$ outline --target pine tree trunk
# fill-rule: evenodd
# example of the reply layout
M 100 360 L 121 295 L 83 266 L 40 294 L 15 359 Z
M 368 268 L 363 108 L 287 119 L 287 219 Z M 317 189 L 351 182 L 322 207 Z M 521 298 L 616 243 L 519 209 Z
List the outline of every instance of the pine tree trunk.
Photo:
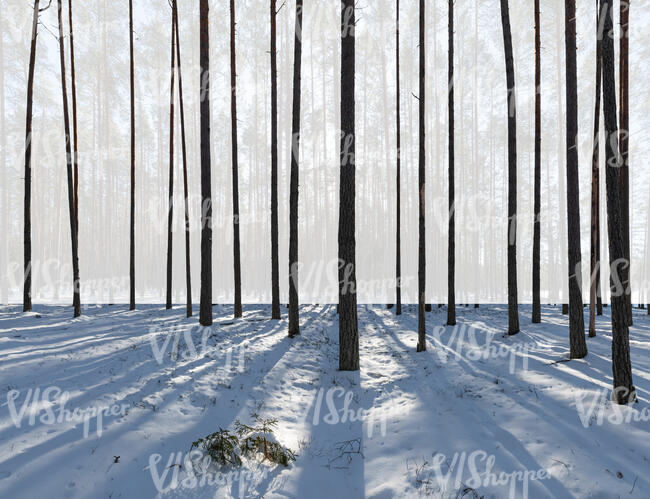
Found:
M 448 304 L 447 325 L 450 326 L 456 325 L 455 297 L 455 172 L 454 115 L 454 42 L 453 38 L 454 24 L 454 10 L 453 8 L 454 0 L 448 0 L 449 9 L 448 36 L 449 41 L 448 60 L 448 91 L 449 135 L 449 168 L 448 172 L 449 178 L 449 216 L 448 239 Z
M 601 16 L 604 15 L 602 45 L 603 104 L 605 129 L 607 208 L 610 267 L 613 272 L 620 267 L 619 263 L 625 259 L 622 225 L 621 227 L 621 199 L 619 187 L 620 163 L 618 144 L 618 129 L 616 109 L 615 59 L 613 39 L 611 35 L 613 28 L 611 0 L 601 0 Z M 635 400 L 635 392 L 633 384 L 629 344 L 629 333 L 624 294 L 618 292 L 614 279 L 610 279 L 612 312 L 612 361 L 614 400 L 620 405 Z
M 78 138 L 77 107 L 76 90 L 76 81 L 75 62 L 74 47 L 73 24 L 73 19 L 72 0 L 68 1 L 70 49 L 71 73 L 71 91 L 72 107 L 73 129 L 73 158 L 74 196 L 75 218 L 75 228 L 77 235 L 77 241 L 79 240 L 78 235 L 78 230 L 79 224 L 78 217 L 79 213 L 78 200 Z
M 302 23 L 302 16 L 303 0 L 297 0 L 296 5 L 294 52 L 293 92 L 292 115 L 292 137 L 290 183 L 290 230 L 289 253 L 289 328 L 288 334 L 291 338 L 300 333 L 299 320 L 298 275 L 299 270 L 298 235 L 299 165 L 301 94 Z
M 212 322 L 212 209 L 211 186 L 210 121 L 210 108 L 209 95 L 210 85 L 209 62 L 209 0 L 200 0 L 200 65 L 201 71 L 200 104 L 200 130 L 201 168 L 201 197 L 202 201 L 201 222 L 201 284 L 200 307 L 200 324 L 204 326 L 211 326 Z
M 570 358 L 584 358 L 587 354 L 587 348 L 585 339 L 584 316 L 582 294 L 582 275 L 580 230 L 578 152 L 577 142 L 578 130 L 578 115 L 576 29 L 576 9 L 575 0 L 565 0 L 565 39 L 566 61 L 566 112 L 567 196 L 569 296 Z
M 130 195 L 131 199 L 130 204 L 130 303 L 129 310 L 135 310 L 135 94 L 134 71 L 133 25 L 133 0 L 129 0 L 129 36 L 130 58 L 130 113 L 131 145 L 130 188 L 131 190 Z
M 600 108 L 602 73 L 601 63 L 602 59 L 601 38 L 599 34 L 600 21 L 598 0 L 596 0 L 596 24 L 597 28 L 596 57 L 596 85 L 594 115 L 594 137 L 592 155 L 591 214 L 591 261 L 590 284 L 590 309 L 589 332 L 590 337 L 596 336 L 595 322 L 597 303 L 600 292 L 600 208 L 600 172 L 599 165 L 600 161 L 599 154 Z
M 175 18 L 172 5 L 171 55 L 170 58 L 171 62 L 170 91 L 170 98 L 169 157 L 169 171 L 168 212 L 167 242 L 166 289 L 166 309 L 172 309 L 172 261 L 173 239 L 172 227 L 173 225 L 173 200 L 174 178 L 174 91 L 175 77 L 174 79 L 176 53 L 175 48 Z
M 540 283 L 541 251 L 541 35 L 540 12 L 540 0 L 535 0 L 534 8 L 535 12 L 535 129 L 535 138 L 534 205 L 534 224 L 533 247 L 533 274 L 532 278 L 533 292 L 532 319 L 532 323 L 541 323 L 541 300 L 540 295 L 541 281 Z
M 182 150 L 183 172 L 184 208 L 185 236 L 186 291 L 187 295 L 187 302 L 186 307 L 187 317 L 191 317 L 193 313 L 192 305 L 191 266 L 190 239 L 189 200 L 188 189 L 187 160 L 184 107 L 182 81 L 180 43 L 177 3 L 176 0 L 172 0 L 173 14 L 175 29 L 177 74 L 179 95 L 179 106 L 181 125 L 181 144 Z
M 419 161 L 418 173 L 419 195 L 419 216 L 418 261 L 418 339 L 417 348 L 418 352 L 426 351 L 426 337 L 425 292 L 426 286 L 425 219 L 425 168 L 426 164 L 425 145 L 425 94 L 426 90 L 425 79 L 425 44 L 426 40 L 425 31 L 425 0 L 420 0 L 419 9 Z
M 501 14 L 504 45 L 507 89 L 508 123 L 508 307 L 509 325 L 508 334 L 513 335 L 519 332 L 518 300 L 517 283 L 517 264 L 516 247 L 517 225 L 517 152 L 516 129 L 516 101 L 514 64 L 508 0 L 501 0 Z
M 240 234 L 239 215 L 238 167 L 237 113 L 236 79 L 235 12 L 235 0 L 230 0 L 230 65 L 231 87 L 231 109 L 232 175 L 233 219 L 233 243 L 234 277 L 234 318 L 242 317 L 241 288 Z
M 340 112 L 341 124 L 340 147 L 340 190 L 338 246 L 339 268 L 339 369 L 346 371 L 359 371 L 359 341 L 357 317 L 356 275 L 355 203 L 355 84 L 355 0 L 341 0 L 341 93 Z
M 23 312 L 32 311 L 32 300 L 31 296 L 32 286 L 31 233 L 31 161 L 32 137 L 33 96 L 36 47 L 38 28 L 39 4 L 39 0 L 35 0 L 34 6 L 29 64 L 27 86 L 26 123 L 25 149 L 24 204 L 24 272 L 23 303 Z
M 272 302 L 272 319 L 281 319 L 279 281 L 278 204 L 278 135 L 277 72 L 277 50 L 276 21 L 277 13 L 276 0 L 270 0 L 271 42 L 270 53 L 271 59 L 271 250 Z
M 71 239 L 72 264 L 73 272 L 73 299 L 74 317 L 81 316 L 80 289 L 79 274 L 78 251 L 77 230 L 74 199 L 73 161 L 72 156 L 70 136 L 70 124 L 66 81 L 67 78 L 65 66 L 64 45 L 64 39 L 62 21 L 62 0 L 58 0 L 59 55 L 60 57 L 61 81 L 64 125 L 67 175 L 68 198 Z
M 401 315 L 402 311 L 401 294 L 401 140 L 400 105 L 400 60 L 399 13 L 399 0 L 396 0 L 396 315 Z

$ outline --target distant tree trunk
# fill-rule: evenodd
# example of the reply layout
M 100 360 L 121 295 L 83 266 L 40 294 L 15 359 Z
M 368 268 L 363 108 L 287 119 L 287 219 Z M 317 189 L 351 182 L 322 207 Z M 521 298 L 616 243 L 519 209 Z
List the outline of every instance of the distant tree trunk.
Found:
M 420 0 L 419 9 L 419 125 L 419 166 L 418 170 L 419 184 L 419 233 L 418 256 L 418 339 L 417 348 L 418 352 L 426 351 L 425 304 L 426 274 L 425 231 L 425 168 L 426 164 L 425 145 L 425 94 L 426 90 L 425 73 L 425 44 L 426 40 L 425 31 L 425 0 Z
M 622 283 L 626 290 L 625 298 L 628 327 L 633 325 L 632 307 L 630 285 L 631 268 L 629 206 L 629 138 L 630 134 L 629 125 L 629 16 L 630 0 L 620 0 L 619 5 L 620 34 L 619 43 L 620 48 L 619 61 L 619 93 L 620 109 L 619 144 L 622 163 L 619 179 L 619 183 L 621 194 L 621 217 L 624 252 L 624 256 L 628 264 L 621 272 L 623 277 Z
M 270 0 L 271 39 L 270 43 L 271 63 L 271 242 L 272 310 L 272 319 L 281 319 L 279 289 L 279 270 L 278 215 L 278 132 L 277 61 L 277 48 L 276 21 L 277 13 L 276 0 Z
M 231 119 L 232 153 L 232 185 L 233 207 L 233 245 L 234 267 L 234 318 L 242 317 L 241 288 L 240 238 L 239 221 L 238 165 L 237 117 L 236 77 L 235 15 L 235 0 L 230 0 L 230 59 L 231 81 Z
M 535 12 L 535 105 L 535 141 L 534 204 L 534 225 L 533 248 L 533 278 L 532 276 L 533 290 L 532 323 L 541 323 L 541 304 L 540 291 L 541 285 L 540 280 L 541 254 L 541 44 L 540 1 L 535 0 L 534 8 Z
M 565 0 L 565 39 L 566 61 L 566 107 L 567 202 L 568 240 L 569 293 L 570 358 L 584 358 L 587 354 L 587 348 L 585 339 L 584 316 L 582 293 L 582 274 L 580 230 L 578 152 L 577 142 L 578 128 L 578 108 L 576 48 L 576 9 L 575 0 Z
M 130 208 L 130 306 L 130 310 L 135 310 L 135 94 L 134 71 L 133 25 L 133 0 L 129 0 L 129 36 L 130 58 L 130 116 L 131 138 L 131 148 L 130 187 L 131 191 L 130 195 L 131 199 Z
M 610 267 L 614 273 L 625 258 L 623 237 L 621 223 L 621 203 L 619 186 L 620 164 L 618 145 L 618 128 L 616 110 L 615 58 L 613 37 L 609 35 L 613 29 L 611 0 L 601 0 L 601 16 L 604 16 L 602 46 L 603 107 L 606 137 L 605 143 L 606 159 L 607 211 Z M 624 295 L 617 291 L 615 280 L 610 278 L 612 313 L 612 361 L 614 400 L 620 405 L 636 400 L 632 376 L 629 343 L 629 332 Z
M 210 122 L 210 108 L 209 95 L 210 85 L 209 62 L 209 0 L 200 0 L 200 66 L 201 70 L 200 95 L 200 131 L 201 167 L 201 196 L 202 200 L 201 221 L 201 285 L 200 308 L 200 324 L 204 326 L 212 325 L 212 210 L 211 187 Z
M 513 335 L 519 332 L 517 277 L 516 237 L 517 233 L 517 153 L 516 130 L 516 101 L 514 64 L 508 0 L 501 0 L 501 14 L 504 43 L 507 87 L 508 127 L 508 168 L 509 172 L 508 179 L 508 307 L 509 325 L 508 334 Z
M 23 301 L 23 312 L 32 311 L 32 301 L 31 297 L 32 285 L 31 237 L 31 164 L 33 101 L 34 74 L 37 36 L 38 30 L 39 0 L 35 0 L 34 5 L 29 66 L 27 86 L 26 121 L 25 152 L 25 174 L 24 179 L 25 183 L 24 194 L 24 274 Z
M 172 7 L 175 27 L 176 53 L 177 72 L 179 96 L 179 106 L 181 125 L 181 140 L 183 163 L 184 214 L 185 228 L 186 283 L 187 295 L 187 317 L 191 317 L 193 313 L 192 306 L 191 267 L 190 244 L 190 231 L 189 208 L 187 165 L 187 159 L 185 129 L 184 105 L 183 98 L 181 63 L 180 43 L 177 2 L 173 0 Z
M 453 38 L 454 22 L 454 12 L 453 8 L 454 0 L 449 0 L 448 42 L 449 46 L 448 55 L 448 97 L 449 129 L 449 168 L 448 172 L 449 178 L 449 216 L 448 239 L 448 308 L 447 325 L 450 326 L 456 325 L 455 299 L 455 175 L 454 122 L 454 42 Z
M 401 315 L 402 311 L 401 296 L 401 158 L 400 101 L 400 48 L 399 25 L 399 0 L 396 0 L 396 315 Z
M 66 75 L 64 49 L 64 39 L 62 21 L 62 0 L 58 0 L 59 53 L 60 57 L 61 81 L 64 124 L 68 193 L 69 214 L 71 237 L 72 266 L 73 270 L 73 297 L 74 317 L 81 316 L 79 271 L 77 231 L 74 198 L 74 186 L 72 156 L 70 140 L 70 125 L 67 95 Z
M 589 332 L 590 337 L 596 336 L 595 322 L 597 303 L 600 293 L 600 174 L 599 165 L 600 161 L 599 154 L 600 108 L 602 73 L 602 53 L 600 31 L 600 21 L 598 0 L 596 0 L 596 24 L 597 28 L 596 55 L 596 84 L 594 114 L 594 135 L 592 155 L 591 214 L 591 261 L 590 284 L 590 309 Z
M 170 105 L 169 160 L 168 220 L 167 241 L 167 254 L 166 279 L 167 283 L 166 290 L 166 309 L 172 309 L 172 261 L 173 239 L 172 229 L 173 221 L 173 200 L 174 178 L 174 91 L 175 77 L 174 79 L 176 53 L 175 46 L 175 18 L 173 8 L 174 0 L 172 0 L 172 19 L 171 42 Z
M 79 221 L 78 220 L 79 213 L 78 202 L 78 136 L 77 113 L 76 84 L 75 59 L 74 50 L 73 19 L 72 0 L 68 1 L 70 49 L 71 71 L 71 89 L 72 107 L 73 129 L 73 158 L 74 196 L 75 218 L 75 228 L 77 235 L 77 241 L 79 241 L 78 232 Z
M 7 154 L 5 116 L 6 107 L 5 100 L 4 71 L 4 54 L 3 37 L 0 35 L 0 148 L 2 151 L 0 158 L 1 181 L 3 186 L 7 186 L 7 172 L 6 164 Z M 0 272 L 5 275 L 8 270 L 8 265 L 9 253 L 8 248 L 9 236 L 12 232 L 9 227 L 9 205 L 10 189 L 4 188 L 2 198 L 2 205 L 0 209 L 2 213 L 2 226 L 5 232 L 5 236 L 2 240 L 0 253 L 2 256 L 1 260 L 3 268 L 0 268 Z M 1 297 L 1 304 L 7 305 L 9 301 L 9 287 L 7 279 L 3 279 Z M 3 23 L 0 19 L 0 33 L 3 33 Z
M 289 253 L 289 329 L 288 334 L 290 338 L 300 334 L 299 319 L 298 274 L 299 269 L 298 236 L 299 182 L 300 117 L 301 107 L 301 68 L 302 46 L 302 18 L 303 0 L 297 0 L 296 5 L 294 53 L 293 91 L 292 114 L 292 140 L 290 178 L 290 230 Z
M 346 371 L 359 371 L 359 341 L 357 315 L 356 276 L 355 203 L 355 34 L 355 0 L 341 0 L 341 95 L 340 110 L 341 124 L 340 147 L 340 190 L 338 248 L 339 264 L 339 369 Z

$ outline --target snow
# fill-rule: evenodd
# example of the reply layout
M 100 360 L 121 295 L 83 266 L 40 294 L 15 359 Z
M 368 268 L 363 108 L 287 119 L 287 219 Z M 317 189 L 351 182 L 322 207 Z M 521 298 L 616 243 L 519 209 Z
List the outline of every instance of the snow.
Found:
M 428 352 L 416 353 L 417 320 L 415 307 L 407 306 L 402 317 L 382 306 L 359 306 L 361 372 L 338 372 L 338 329 L 335 305 L 302 305 L 300 337 L 287 339 L 286 308 L 281 321 L 269 321 L 270 306 L 246 306 L 243 319 L 232 320 L 232 306 L 214 306 L 215 324 L 210 330 L 197 327 L 197 318 L 185 318 L 184 307 L 143 306 L 132 312 L 121 306 L 86 306 L 82 317 L 72 320 L 70 307 L 36 306 L 33 314 L 23 314 L 17 306 L 0 308 L 0 498 L 59 497 L 63 498 L 234 497 L 296 498 L 486 497 L 575 498 L 650 497 L 650 325 L 646 310 L 635 310 L 635 325 L 631 330 L 631 358 L 639 403 L 621 409 L 607 400 L 611 391 L 611 339 L 609 308 L 597 322 L 597 337 L 588 339 L 589 356 L 568 362 L 568 320 L 557 307 L 543 307 L 543 325 L 530 324 L 530 306 L 521 306 L 522 333 L 508 338 L 506 306 L 459 307 L 457 328 L 443 327 L 447 315 L 443 307 L 427 314 Z M 249 424 L 253 413 L 278 420 L 277 440 L 298 453 L 297 461 L 286 469 L 248 458 L 240 470 L 211 468 L 189 452 L 192 441 L 223 428 L 233 429 L 236 419 Z

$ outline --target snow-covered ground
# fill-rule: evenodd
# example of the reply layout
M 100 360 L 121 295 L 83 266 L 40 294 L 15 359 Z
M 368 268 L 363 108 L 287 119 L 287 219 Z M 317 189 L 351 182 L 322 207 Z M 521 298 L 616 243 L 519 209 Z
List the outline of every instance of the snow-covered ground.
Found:
M 521 307 L 522 333 L 510 338 L 504 335 L 507 322 L 506 306 L 459 307 L 457 328 L 445 328 L 445 308 L 427 313 L 428 352 L 416 354 L 417 320 L 414 306 L 399 317 L 381 306 L 359 306 L 361 370 L 356 373 L 338 372 L 338 329 L 335 305 L 306 305 L 301 308 L 302 335 L 287 339 L 286 308 L 282 321 L 269 321 L 270 307 L 247 306 L 242 320 L 232 320 L 232 307 L 214 307 L 215 325 L 209 331 L 197 327 L 197 318 L 185 319 L 182 305 L 166 312 L 162 306 L 144 306 L 130 313 L 123 305 L 85 307 L 83 317 L 72 320 L 70 307 L 38 306 L 27 316 L 16 306 L 0 309 L 0 498 L 142 498 L 157 497 L 374 498 L 411 497 L 650 498 L 650 317 L 635 309 L 636 326 L 631 329 L 631 355 L 639 403 L 621 409 L 607 401 L 611 390 L 611 344 L 609 310 L 598 321 L 598 337 L 588 339 L 589 356 L 568 363 L 568 326 L 558 307 L 544 307 L 542 325 L 530 325 L 530 307 Z M 240 470 L 205 467 L 190 450 L 191 442 L 221 428 L 232 429 L 236 419 L 249 424 L 252 413 L 278 420 L 277 439 L 299 455 L 288 469 L 248 459 Z

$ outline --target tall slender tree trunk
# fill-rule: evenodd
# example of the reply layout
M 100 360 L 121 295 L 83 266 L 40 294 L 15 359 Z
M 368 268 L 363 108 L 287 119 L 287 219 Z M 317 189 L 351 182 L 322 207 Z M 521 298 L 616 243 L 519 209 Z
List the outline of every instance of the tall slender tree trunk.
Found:
M 621 194 L 621 214 L 622 231 L 625 256 L 628 265 L 620 270 L 623 277 L 622 283 L 626 290 L 625 298 L 628 326 L 633 326 L 631 295 L 630 289 L 631 261 L 630 238 L 629 189 L 629 138 L 630 134 L 629 125 L 629 12 L 631 0 L 620 0 L 619 5 L 620 34 L 619 43 L 620 48 L 619 59 L 619 95 L 620 109 L 619 144 L 622 163 L 619 179 L 619 186 Z
M 201 197 L 202 201 L 201 216 L 201 284 L 200 307 L 200 324 L 204 326 L 211 326 L 212 322 L 212 209 L 211 186 L 210 121 L 210 108 L 209 95 L 210 85 L 209 62 L 209 0 L 200 0 L 200 66 L 201 70 L 200 95 L 200 139 L 201 161 Z
M 541 323 L 541 300 L 540 295 L 541 281 L 540 277 L 541 259 L 541 37 L 540 0 L 535 0 L 534 8 L 535 10 L 535 41 L 535 142 L 534 193 L 534 225 L 533 248 L 533 274 L 532 278 L 533 290 L 532 323 Z
M 237 108 L 236 85 L 236 67 L 235 18 L 235 0 L 230 0 L 230 52 L 231 98 L 231 119 L 232 153 L 232 188 L 233 210 L 233 246 L 234 268 L 234 318 L 242 317 L 241 288 L 240 234 L 238 176 L 238 151 L 237 128 Z
M 272 319 L 281 319 L 280 305 L 279 274 L 278 209 L 278 131 L 277 60 L 277 24 L 276 20 L 277 12 L 276 0 L 270 0 L 271 39 L 270 43 L 271 69 L 271 250 L 272 302 Z
M 75 59 L 74 50 L 73 21 L 73 17 L 72 0 L 68 1 L 69 26 L 70 48 L 71 76 L 71 89 L 73 128 L 73 158 L 74 196 L 75 218 L 75 229 L 77 233 L 77 241 L 79 240 L 78 235 L 78 228 L 79 224 L 78 217 L 79 213 L 78 200 L 78 136 L 77 113 L 76 84 Z
M 516 249 L 517 227 L 517 152 L 516 129 L 516 100 L 514 62 L 508 0 L 501 0 L 501 14 L 504 43 L 507 89 L 508 125 L 508 307 L 509 325 L 508 334 L 513 335 L 519 332 L 518 298 L 517 285 L 517 262 Z
M 65 66 L 64 45 L 64 38 L 62 22 L 62 0 L 58 0 L 59 53 L 60 57 L 61 83 L 63 109 L 67 174 L 69 214 L 71 237 L 71 245 L 73 276 L 73 296 L 74 318 L 81 315 L 78 251 L 77 231 L 74 198 L 73 160 L 72 156 L 70 136 L 70 126 L 66 80 L 67 78 Z
M 359 341 L 357 315 L 356 276 L 355 204 L 355 153 L 356 149 L 355 120 L 355 0 L 341 0 L 341 97 L 340 108 L 341 124 L 340 147 L 340 192 L 338 245 L 339 267 L 339 370 L 354 371 L 359 370 Z
M 448 244 L 448 306 L 447 325 L 450 326 L 456 325 L 455 297 L 455 155 L 454 132 L 454 40 L 453 32 L 454 30 L 454 0 L 448 0 L 449 15 L 448 32 L 449 47 L 448 56 L 448 91 L 449 135 L 449 211 Z
M 418 339 L 417 348 L 418 352 L 426 351 L 426 328 L 425 301 L 426 279 L 426 259 L 425 244 L 426 240 L 425 225 L 425 169 L 426 165 L 425 142 L 425 131 L 426 127 L 425 114 L 425 95 L 426 91 L 425 78 L 425 44 L 426 40 L 425 31 L 425 0 L 420 0 L 419 7 L 419 121 L 419 166 L 418 171 L 419 183 L 419 227 L 418 260 Z
M 168 202 L 168 217 L 167 240 L 166 285 L 166 309 L 172 309 L 172 262 L 173 240 L 173 200 L 174 178 L 174 111 L 175 61 L 176 57 L 175 34 L 175 21 L 174 8 L 175 0 L 172 0 L 172 6 L 171 52 L 170 93 L 170 97 L 169 158 L 169 179 Z
M 292 136 L 290 182 L 290 225 L 289 258 L 289 337 L 293 337 L 300 333 L 299 320 L 298 275 L 299 271 L 298 234 L 299 184 L 300 121 L 301 103 L 301 69 L 302 47 L 302 18 L 303 0 L 297 0 L 296 5 L 294 53 L 293 91 L 292 112 Z
M 187 160 L 184 107 L 182 82 L 180 41 L 177 2 L 176 0 L 172 0 L 173 15 L 175 27 L 176 53 L 176 58 L 179 98 L 179 106 L 181 126 L 181 141 L 183 168 L 184 213 L 185 231 L 185 264 L 187 299 L 186 307 L 187 317 L 191 317 L 193 313 L 192 305 L 191 266 L 190 239 L 189 200 L 188 189 Z
M 611 35 L 613 28 L 611 0 L 601 0 L 601 16 L 604 16 L 602 44 L 603 107 L 606 137 L 605 144 L 606 162 L 607 209 L 610 267 L 614 273 L 625 258 L 621 219 L 621 204 L 619 184 L 620 164 L 618 145 L 618 129 L 616 109 L 615 59 L 613 38 Z M 615 280 L 610 278 L 612 313 L 612 361 L 614 400 L 620 405 L 636 400 L 632 376 L 629 342 L 629 332 L 624 295 L 617 291 Z
M 585 338 L 584 317 L 582 294 L 582 274 L 580 230 L 579 192 L 579 170 L 577 139 L 578 133 L 578 112 L 576 34 L 576 0 L 565 0 L 565 39 L 566 61 L 566 119 L 567 197 L 569 292 L 570 355 L 572 359 L 586 357 L 587 349 Z
M 32 138 L 33 96 L 36 47 L 38 30 L 39 0 L 35 0 L 33 16 L 30 55 L 27 86 L 26 121 L 25 152 L 24 201 L 24 274 L 23 299 L 23 312 L 32 311 L 32 300 L 31 296 L 32 286 L 31 233 L 31 160 Z
M 129 36 L 130 58 L 130 116 L 131 142 L 130 193 L 131 200 L 130 205 L 130 306 L 130 310 L 135 310 L 135 93 L 134 70 L 133 21 L 133 0 L 129 0 Z
M 1 181 L 3 186 L 7 186 L 7 173 L 6 169 L 7 149 L 5 118 L 6 107 L 5 100 L 4 71 L 5 71 L 4 60 L 4 52 L 3 37 L 0 35 L 0 147 L 1 151 L 0 160 Z M 9 227 L 9 205 L 10 189 L 4 188 L 2 196 L 2 205 L 0 208 L 2 211 L 2 225 L 5 235 L 2 242 L 0 251 L 1 257 L 0 261 L 2 266 L 0 272 L 3 275 L 7 275 L 9 254 L 8 248 L 9 236 L 13 232 Z M 8 279 L 4 278 L 2 283 L 2 287 L 0 299 L 0 304 L 7 305 L 9 301 L 9 288 Z M 3 22 L 0 18 L 0 33 L 3 33 Z
M 396 0 L 396 315 L 401 315 L 402 311 L 401 294 L 401 128 L 400 105 L 400 47 L 399 24 L 399 15 L 400 1 Z
M 600 294 L 600 182 L 599 156 L 600 109 L 602 74 L 602 52 L 600 32 L 600 20 L 598 0 L 596 0 L 596 84 L 594 112 L 594 135 L 592 155 L 591 213 L 591 253 L 590 292 L 590 309 L 589 332 L 590 337 L 596 336 L 595 320 L 598 298 Z

